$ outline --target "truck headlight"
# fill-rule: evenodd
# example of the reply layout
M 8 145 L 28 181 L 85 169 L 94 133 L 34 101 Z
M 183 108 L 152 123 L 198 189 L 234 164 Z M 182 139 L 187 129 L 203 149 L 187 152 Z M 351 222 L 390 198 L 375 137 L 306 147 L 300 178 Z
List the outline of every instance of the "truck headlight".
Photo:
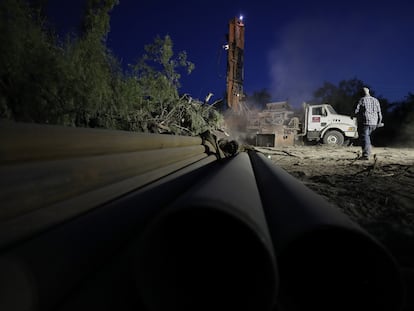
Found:
M 348 127 L 348 131 L 354 131 L 357 129 L 354 127 Z

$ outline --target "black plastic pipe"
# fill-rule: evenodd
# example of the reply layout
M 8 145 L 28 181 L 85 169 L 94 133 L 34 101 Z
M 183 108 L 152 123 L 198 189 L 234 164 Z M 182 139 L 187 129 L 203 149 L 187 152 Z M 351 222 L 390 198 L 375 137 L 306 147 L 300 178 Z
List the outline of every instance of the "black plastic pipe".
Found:
M 208 176 L 176 201 L 172 206 L 166 209 L 150 224 L 137 249 L 137 279 L 142 298 L 148 309 L 152 311 L 168 310 L 193 311 L 229 310 L 248 311 L 273 310 L 277 298 L 278 282 L 278 273 L 272 245 L 248 154 L 244 153 L 226 161 Z
M 274 164 L 262 154 L 251 151 L 249 153 L 274 246 L 280 273 L 280 288 L 279 303 L 281 310 L 324 310 L 346 311 L 386 310 L 393 311 L 402 309 L 403 289 L 398 267 L 393 257 L 381 244 L 339 210 L 285 171 Z

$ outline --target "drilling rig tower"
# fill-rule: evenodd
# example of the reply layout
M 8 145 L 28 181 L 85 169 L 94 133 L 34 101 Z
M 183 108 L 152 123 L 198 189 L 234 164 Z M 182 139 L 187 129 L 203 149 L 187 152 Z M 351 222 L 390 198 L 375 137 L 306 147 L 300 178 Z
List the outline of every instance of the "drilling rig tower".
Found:
M 227 65 L 227 104 L 230 109 L 235 112 L 240 112 L 242 103 L 244 96 L 243 90 L 244 70 L 244 35 L 245 29 L 242 16 L 238 18 L 236 17 L 230 20 L 229 24 L 228 43 L 226 46 L 228 52 Z

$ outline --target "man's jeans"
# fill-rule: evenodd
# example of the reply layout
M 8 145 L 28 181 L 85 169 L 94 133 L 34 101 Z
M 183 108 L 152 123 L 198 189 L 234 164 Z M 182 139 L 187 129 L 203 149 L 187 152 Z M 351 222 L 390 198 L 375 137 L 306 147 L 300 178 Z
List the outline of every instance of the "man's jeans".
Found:
M 372 132 L 376 129 L 377 126 L 373 125 L 363 125 L 362 134 L 361 132 L 362 144 L 362 156 L 366 156 L 369 157 L 371 153 L 371 140 L 370 136 Z

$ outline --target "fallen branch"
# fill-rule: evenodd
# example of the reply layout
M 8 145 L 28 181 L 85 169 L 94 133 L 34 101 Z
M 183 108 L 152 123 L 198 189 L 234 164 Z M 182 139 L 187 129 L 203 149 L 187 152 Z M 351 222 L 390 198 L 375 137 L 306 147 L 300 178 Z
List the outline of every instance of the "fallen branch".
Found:
M 255 150 L 261 152 L 260 149 L 268 150 L 273 152 L 269 155 L 287 155 L 292 157 L 301 158 L 300 156 L 294 154 L 284 150 L 275 150 L 271 148 L 266 147 L 262 147 L 259 149 L 257 148 L 255 148 Z
M 374 163 L 371 165 L 370 165 L 361 171 L 355 173 L 354 176 L 367 172 L 368 172 L 367 176 L 370 176 L 373 171 L 374 171 L 377 166 L 377 157 L 378 156 L 374 155 Z M 353 163 L 358 159 L 355 159 Z
M 377 166 L 377 157 L 375 153 L 374 156 L 374 164 L 373 162 L 372 166 L 369 167 L 368 176 L 370 176 L 372 172 Z

